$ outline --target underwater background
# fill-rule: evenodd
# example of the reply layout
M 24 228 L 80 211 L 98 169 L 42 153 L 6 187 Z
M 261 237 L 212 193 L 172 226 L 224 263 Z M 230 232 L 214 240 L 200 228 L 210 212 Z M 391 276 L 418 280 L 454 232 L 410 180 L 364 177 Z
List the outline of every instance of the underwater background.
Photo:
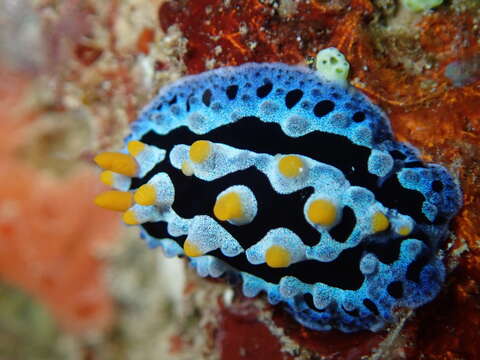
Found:
M 480 201 L 480 3 L 475 0 L 449 0 L 432 9 L 413 11 L 400 1 L 390 0 L 236 0 L 56 0 L 0 0 L 0 360 L 21 359 L 274 359 L 476 359 L 480 357 L 478 340 L 480 261 Z M 411 313 L 405 313 L 398 325 L 380 333 L 363 332 L 355 334 L 311 331 L 297 324 L 280 308 L 269 305 L 261 298 L 245 299 L 239 291 L 222 282 L 200 279 L 182 259 L 165 259 L 160 251 L 148 250 L 134 229 L 123 226 L 118 215 L 93 206 L 93 198 L 104 189 L 92 160 L 95 154 L 120 147 L 131 123 L 162 86 L 183 76 L 223 66 L 255 61 L 304 64 L 321 49 L 332 46 L 338 48 L 350 63 L 350 83 L 379 105 L 389 115 L 396 138 L 418 147 L 423 160 L 444 165 L 459 181 L 464 193 L 464 206 L 451 225 L 452 233 L 444 248 L 447 277 L 444 289 L 433 302 Z

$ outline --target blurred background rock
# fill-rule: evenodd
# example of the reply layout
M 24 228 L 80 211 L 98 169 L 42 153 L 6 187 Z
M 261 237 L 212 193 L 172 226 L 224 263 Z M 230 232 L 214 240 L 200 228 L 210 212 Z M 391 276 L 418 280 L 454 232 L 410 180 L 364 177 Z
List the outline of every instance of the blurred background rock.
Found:
M 123 228 L 117 216 L 94 206 L 91 199 L 103 189 L 98 180 L 98 172 L 91 164 L 92 154 L 118 146 L 139 106 L 152 96 L 162 83 L 177 73 L 155 74 L 151 58 L 145 55 L 161 51 L 148 48 L 152 42 L 178 41 L 174 34 L 168 40 L 158 30 L 156 12 L 160 1 L 51 1 L 1 0 L 0 7 L 0 359 L 149 359 L 168 350 L 168 336 L 163 336 L 169 326 L 168 318 L 175 309 L 182 283 L 173 289 L 177 298 L 169 299 L 156 258 L 157 253 L 148 251 L 139 239 L 137 231 Z M 155 55 L 155 60 L 171 55 L 167 52 Z

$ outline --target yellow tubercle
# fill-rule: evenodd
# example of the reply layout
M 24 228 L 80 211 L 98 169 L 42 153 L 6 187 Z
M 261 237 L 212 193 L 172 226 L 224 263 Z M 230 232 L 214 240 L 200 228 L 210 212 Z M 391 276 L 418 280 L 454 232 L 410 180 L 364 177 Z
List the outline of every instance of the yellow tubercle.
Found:
M 186 176 L 192 176 L 193 174 L 193 169 L 188 161 L 183 161 L 182 166 L 181 164 L 181 169 L 182 173 Z
M 265 258 L 267 265 L 273 268 L 281 268 L 288 267 L 291 262 L 291 256 L 289 251 L 283 247 L 278 245 L 272 245 L 267 250 L 265 254 Z
M 105 152 L 97 155 L 94 159 L 98 166 L 106 170 L 109 170 L 126 176 L 133 177 L 137 174 L 138 169 L 138 165 L 134 157 L 126 154 L 113 152 Z
M 114 180 L 114 174 L 112 171 L 106 170 L 107 171 L 103 171 L 100 175 L 100 179 L 104 184 L 109 186 L 113 186 Z
M 137 156 L 145 149 L 146 146 L 147 145 L 139 141 L 133 140 L 134 141 L 130 141 L 127 146 L 128 151 L 131 155 L 136 157 Z
M 203 255 L 203 254 L 198 247 L 187 238 L 184 243 L 184 251 L 186 256 L 193 257 L 198 257 Z
M 123 221 L 128 225 L 137 225 L 140 223 L 137 218 L 135 212 L 132 210 L 127 210 L 123 215 Z
M 332 226 L 336 219 L 337 211 L 335 205 L 331 201 L 322 199 L 318 199 L 313 201 L 308 208 L 307 215 L 310 221 L 316 224 L 323 226 Z
M 154 205 L 156 202 L 156 196 L 157 198 L 156 190 L 154 186 L 150 184 L 145 184 L 141 186 L 136 190 L 134 197 L 135 202 L 140 205 L 147 206 Z
M 209 156 L 211 152 L 211 144 L 209 141 L 203 140 L 198 140 L 193 143 L 190 147 L 189 154 L 190 160 L 196 163 L 201 163 L 205 161 Z
M 389 221 L 387 217 L 381 212 L 377 212 L 373 214 L 371 223 L 373 232 L 375 233 L 387 230 L 389 226 Z
M 232 191 L 219 197 L 215 203 L 213 211 L 216 218 L 222 221 L 237 219 L 241 219 L 244 215 L 244 213 L 240 195 L 236 192 Z
M 397 232 L 399 232 L 397 233 L 403 236 L 406 236 L 410 234 L 411 230 L 412 229 L 408 226 L 403 226 L 399 228 Z
M 278 168 L 281 174 L 287 177 L 296 177 L 300 175 L 304 170 L 305 165 L 301 158 L 295 155 L 288 155 L 281 158 L 278 164 Z
M 107 191 L 97 196 L 94 200 L 95 204 L 100 207 L 115 211 L 124 211 L 131 207 L 133 203 L 133 195 L 128 192 L 117 191 L 111 190 L 112 191 Z

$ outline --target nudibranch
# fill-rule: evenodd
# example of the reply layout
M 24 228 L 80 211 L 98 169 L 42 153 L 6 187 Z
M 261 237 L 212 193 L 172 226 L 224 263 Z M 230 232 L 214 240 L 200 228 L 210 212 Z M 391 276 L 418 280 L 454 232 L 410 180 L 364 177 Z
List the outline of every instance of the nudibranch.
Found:
M 186 77 L 162 89 L 132 125 L 123 150 L 99 154 L 94 160 L 104 169 L 100 179 L 115 189 L 99 195 L 96 200 L 97 205 L 122 212 L 126 225 L 139 225 L 142 237 L 151 248 L 161 247 L 167 256 L 186 256 L 200 276 L 220 277 L 228 275 L 241 280 L 244 296 L 253 297 L 264 291 L 271 304 L 282 304 L 304 326 L 319 330 L 338 329 L 346 333 L 366 329 L 376 332 L 395 319 L 398 308 L 416 308 L 432 300 L 441 288 L 446 273 L 439 253 L 448 233 L 449 222 L 462 204 L 459 187 L 444 167 L 422 162 L 417 151 L 408 145 L 395 141 L 386 115 L 365 96 L 344 81 L 349 67 L 333 53 L 326 57 L 339 70 L 320 72 L 304 67 L 275 63 L 250 63 L 235 67 L 225 67 Z

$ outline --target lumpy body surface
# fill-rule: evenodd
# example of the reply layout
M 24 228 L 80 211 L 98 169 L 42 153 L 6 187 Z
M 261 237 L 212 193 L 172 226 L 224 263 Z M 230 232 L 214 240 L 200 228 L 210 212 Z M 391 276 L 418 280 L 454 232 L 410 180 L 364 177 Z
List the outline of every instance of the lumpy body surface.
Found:
M 393 139 L 388 119 L 381 110 L 355 89 L 325 80 L 312 70 L 280 64 L 246 64 L 241 66 L 224 68 L 185 78 L 163 89 L 133 124 L 123 153 L 134 158 L 136 164 L 122 173 L 104 174 L 115 189 L 133 194 L 123 220 L 141 226 L 143 237 L 151 247 L 161 246 L 168 256 L 186 255 L 200 276 L 219 277 L 227 273 L 240 277 L 244 295 L 251 297 L 264 292 L 272 304 L 283 303 L 295 318 L 307 327 L 320 330 L 338 329 L 345 332 L 367 329 L 377 331 L 393 320 L 395 310 L 402 307 L 415 308 L 433 299 L 441 287 L 446 273 L 438 253 L 448 233 L 448 223 L 460 207 L 460 191 L 447 172 L 442 166 L 422 163 L 414 149 Z

